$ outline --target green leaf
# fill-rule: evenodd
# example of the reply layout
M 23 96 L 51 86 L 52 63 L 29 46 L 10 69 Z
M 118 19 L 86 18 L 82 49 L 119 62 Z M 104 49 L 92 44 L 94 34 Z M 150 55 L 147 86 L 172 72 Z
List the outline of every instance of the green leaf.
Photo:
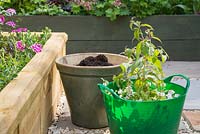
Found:
M 147 24 L 141 24 L 142 27 L 147 27 L 151 29 L 152 31 L 153 29 L 153 27 L 151 25 Z
M 99 10 L 98 9 L 95 13 L 96 16 L 103 16 L 104 14 L 104 12 Z
M 126 66 L 124 64 L 120 64 L 120 69 L 121 67 L 122 72 L 126 72 Z
M 114 9 L 110 8 L 105 11 L 107 13 L 105 14 L 111 15 L 113 12 L 113 10 Z
M 131 57 L 133 53 L 132 49 L 128 48 L 126 48 L 124 53 L 128 58 L 132 58 Z
M 146 44 L 149 44 L 146 42 L 145 41 L 141 47 L 141 52 L 142 54 L 147 56 L 150 55 L 149 51 L 150 47 Z
M 163 63 L 165 63 L 168 57 L 167 55 L 162 55 L 161 58 Z
M 161 43 L 163 42 L 157 37 L 153 36 L 152 38 L 160 42 Z
M 154 52 L 155 57 L 157 57 L 160 53 L 160 51 L 156 49 Z
M 178 4 L 178 5 L 173 6 L 176 7 L 180 8 L 185 11 L 189 10 L 188 9 L 188 7 L 182 4 Z
M 81 9 L 79 5 L 73 4 L 72 5 L 72 11 L 74 14 L 78 14 L 79 13 Z
M 124 9 L 120 10 L 120 16 L 130 15 L 130 13 L 129 9 Z
M 162 70 L 162 65 L 159 59 L 156 59 L 156 62 L 155 60 L 154 64 L 159 70 Z
M 138 59 L 141 53 L 141 49 L 143 42 L 144 41 L 141 41 L 137 44 L 136 49 L 136 59 Z
M 115 20 L 117 16 L 116 17 L 116 12 L 111 8 L 110 8 L 105 11 L 106 13 L 106 17 L 109 17 L 111 21 Z
M 96 7 L 99 8 L 104 8 L 105 7 L 105 3 L 99 3 L 101 4 L 97 4 Z
M 135 39 L 139 41 L 140 39 L 140 29 L 136 28 L 134 28 L 134 39 Z

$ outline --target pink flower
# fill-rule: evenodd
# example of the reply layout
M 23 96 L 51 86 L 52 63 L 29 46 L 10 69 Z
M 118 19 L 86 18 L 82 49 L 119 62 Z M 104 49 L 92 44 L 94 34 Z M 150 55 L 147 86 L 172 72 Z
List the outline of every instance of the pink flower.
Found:
M 42 51 L 42 45 L 37 43 L 33 44 L 30 48 L 36 53 L 38 53 Z
M 89 10 L 88 11 L 92 9 L 91 6 L 91 4 L 88 0 L 87 2 L 84 2 L 83 6 L 87 9 L 85 10 Z
M 121 6 L 122 2 L 121 4 L 121 0 L 115 0 L 113 4 L 116 8 L 117 7 Z
M 14 15 L 15 13 L 16 15 L 16 10 L 12 8 L 10 8 L 6 10 L 6 13 L 10 16 Z
M 16 46 L 18 50 L 23 51 L 24 51 L 25 47 L 25 45 L 23 45 L 22 41 L 17 41 Z
M 14 28 L 16 25 L 17 24 L 13 21 L 7 21 L 6 24 L 7 25 Z
M 23 32 L 27 32 L 27 28 L 18 28 L 11 31 L 13 32 L 17 32 L 18 33 Z
M 83 4 L 82 3 L 82 0 L 73 0 L 73 2 L 79 5 Z
M 0 15 L 0 24 L 4 24 L 5 20 L 5 17 L 2 15 Z

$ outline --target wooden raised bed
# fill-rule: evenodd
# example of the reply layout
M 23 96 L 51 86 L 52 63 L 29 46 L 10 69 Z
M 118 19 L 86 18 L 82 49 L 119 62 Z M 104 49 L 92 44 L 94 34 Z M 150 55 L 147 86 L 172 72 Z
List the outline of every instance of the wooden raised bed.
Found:
M 68 38 L 65 33 L 53 33 L 50 39 L 46 43 L 41 53 L 35 55 L 31 61 L 27 64 L 14 80 L 11 81 L 0 93 L 0 134 L 43 134 L 47 133 L 47 129 L 51 122 L 56 111 L 57 102 L 62 91 L 62 85 L 59 74 L 56 68 L 55 64 L 55 60 L 57 57 L 65 55 L 65 50 L 66 42 Z
M 131 17 L 123 16 L 125 17 L 120 17 L 116 20 L 112 22 L 108 18 L 104 17 L 86 16 L 17 16 L 17 18 L 21 20 L 20 26 L 24 27 L 28 25 L 30 30 L 35 31 L 40 31 L 43 27 L 47 26 L 53 30 L 58 32 L 62 31 L 67 32 L 70 38 L 68 42 L 67 49 L 68 54 L 72 53 L 83 52 L 100 52 L 119 53 L 123 51 L 126 46 L 132 47 L 131 46 L 132 33 L 129 28 L 129 22 Z M 200 15 L 156 15 L 147 17 L 142 20 L 143 22 L 151 24 L 155 29 L 155 35 L 161 38 L 163 42 L 163 46 L 170 56 L 170 60 L 196 61 L 200 61 L 200 32 L 199 28 L 200 20 Z M 34 21 L 39 20 L 41 21 Z

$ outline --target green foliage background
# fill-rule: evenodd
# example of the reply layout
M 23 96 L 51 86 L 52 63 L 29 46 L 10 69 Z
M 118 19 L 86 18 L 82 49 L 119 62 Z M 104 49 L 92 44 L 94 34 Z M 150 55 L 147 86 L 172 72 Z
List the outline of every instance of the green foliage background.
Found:
M 82 6 L 84 5 L 79 5 L 72 0 L 69 2 L 64 1 L 60 0 L 56 0 L 61 3 L 63 4 L 59 4 L 53 5 L 48 3 L 47 0 L 0 0 L 0 6 L 2 6 L 5 8 L 14 8 L 18 11 L 20 15 L 75 15 L 88 15 L 101 16 L 105 16 L 111 19 L 111 20 L 115 20 L 118 16 L 123 16 L 127 15 L 134 16 L 141 18 L 152 15 L 167 14 L 167 15 L 174 14 L 187 14 L 200 13 L 200 0 L 121 0 L 122 4 L 122 6 L 117 7 L 113 5 L 114 0 L 97 0 L 96 4 L 92 4 L 92 10 L 87 10 Z M 70 10 L 72 11 L 67 11 L 62 9 L 65 5 L 70 5 Z M 91 0 L 84 0 L 87 1 L 93 1 Z
M 0 34 L 0 91 L 14 78 L 17 76 L 17 75 L 21 70 L 32 58 L 35 54 L 29 47 L 35 43 L 39 43 L 43 45 L 44 45 L 47 40 L 50 36 L 50 29 L 47 28 L 42 31 L 42 34 L 33 34 L 29 31 L 24 33 L 20 32 L 21 33 L 10 33 L 9 36 L 4 35 L 1 31 Z M 19 41 L 23 41 L 24 44 L 26 44 L 26 48 L 23 52 L 18 50 L 16 47 L 16 42 Z

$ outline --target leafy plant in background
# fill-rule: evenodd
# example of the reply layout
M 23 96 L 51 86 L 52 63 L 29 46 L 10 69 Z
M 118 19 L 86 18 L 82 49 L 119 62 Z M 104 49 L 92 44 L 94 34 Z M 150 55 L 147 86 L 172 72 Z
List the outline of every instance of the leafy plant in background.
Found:
M 52 16 L 57 15 L 68 15 L 69 13 L 65 11 L 59 6 L 57 6 L 53 4 L 52 5 L 50 4 L 47 4 L 43 5 L 38 5 L 38 7 L 33 11 L 26 12 L 26 11 L 22 9 L 21 12 L 21 13 L 18 14 L 20 15 L 48 15 Z
M 91 0 L 88 1 L 84 0 L 75 0 L 71 2 L 72 4 L 72 13 L 75 14 L 91 15 L 100 16 L 106 16 L 112 20 L 115 20 L 117 16 L 122 16 L 126 15 L 135 16 L 141 18 L 143 18 L 147 16 L 161 14 L 192 14 L 193 12 L 193 5 L 196 3 L 200 3 L 199 0 L 193 0 L 193 2 L 190 0 L 150 0 L 152 1 L 146 0 L 95 0 L 97 1 Z
M 124 53 L 129 59 L 129 62 L 121 65 L 122 72 L 118 75 L 113 77 L 113 82 L 117 85 L 118 89 L 119 90 L 115 91 L 121 98 L 132 100 L 142 101 L 157 100 L 161 100 L 170 99 L 179 96 L 172 90 L 166 91 L 164 90 L 165 86 L 165 84 L 163 80 L 164 74 L 162 68 L 162 64 L 166 62 L 168 56 L 164 49 L 160 46 L 156 46 L 152 41 L 155 40 L 153 41 L 161 42 L 161 41 L 158 37 L 154 36 L 153 29 L 154 31 L 153 27 L 148 24 L 144 24 L 139 21 L 135 21 L 133 18 L 130 23 L 130 28 L 133 32 L 134 36 L 133 41 L 137 42 L 136 46 L 132 48 L 127 48 Z
M 194 13 L 199 14 L 200 14 L 200 0 L 193 0 L 193 4 L 194 2 L 193 7 Z
M 42 31 L 42 34 L 32 34 L 27 28 L 23 28 L 17 27 L 17 26 L 16 22 L 12 20 L 12 21 L 8 19 L 8 17 L 13 16 L 17 12 L 13 9 L 10 8 L 6 10 L 1 9 L 0 12 L 0 28 L 5 27 L 10 28 L 10 32 L 6 34 L 1 31 L 0 32 L 0 91 L 14 78 L 16 77 L 18 72 L 28 63 L 35 54 L 36 53 L 38 53 L 42 51 L 42 47 L 50 36 L 50 29 L 46 28 Z
M 122 0 L 103 0 L 101 1 L 80 1 L 72 3 L 72 13 L 75 14 L 86 14 L 98 16 L 105 16 L 109 18 L 111 19 L 109 20 L 114 20 L 119 16 L 129 15 L 130 13 L 128 8 L 125 4 L 120 1 Z
M 71 12 L 71 3 L 69 3 L 73 1 L 71 0 L 48 0 L 48 2 L 47 3 L 51 5 L 53 5 L 60 6 L 64 11 Z
M 5 9 L 10 8 L 15 8 L 17 12 L 20 12 L 22 9 L 27 12 L 35 10 L 40 4 L 43 4 L 47 1 L 45 0 L 1 0 L 0 3 L 0 5 L 4 7 Z
M 124 16 L 126 15 L 135 16 L 139 18 L 143 18 L 147 16 L 153 15 L 164 14 L 170 15 L 171 14 L 190 14 L 197 13 L 198 15 L 200 8 L 200 0 L 0 0 L 0 6 L 7 8 L 11 7 L 16 8 L 20 15 L 40 15 L 38 14 L 47 15 L 84 15 L 105 16 L 111 19 L 109 20 L 114 20 L 119 16 Z
M 19 15 L 65 15 L 69 13 L 65 11 L 59 6 L 54 4 L 48 4 L 46 0 L 6 0 L 1 2 L 0 1 L 0 6 L 3 6 L 5 8 L 11 8 L 9 7 L 15 8 L 18 12 Z
M 186 2 L 186 0 L 150 0 L 152 1 L 146 0 L 130 0 L 130 2 L 128 1 L 125 2 L 128 6 L 131 13 L 130 15 L 135 16 L 141 18 L 152 15 L 167 14 L 191 14 L 192 12 L 191 8 L 189 4 L 191 1 L 190 2 Z

